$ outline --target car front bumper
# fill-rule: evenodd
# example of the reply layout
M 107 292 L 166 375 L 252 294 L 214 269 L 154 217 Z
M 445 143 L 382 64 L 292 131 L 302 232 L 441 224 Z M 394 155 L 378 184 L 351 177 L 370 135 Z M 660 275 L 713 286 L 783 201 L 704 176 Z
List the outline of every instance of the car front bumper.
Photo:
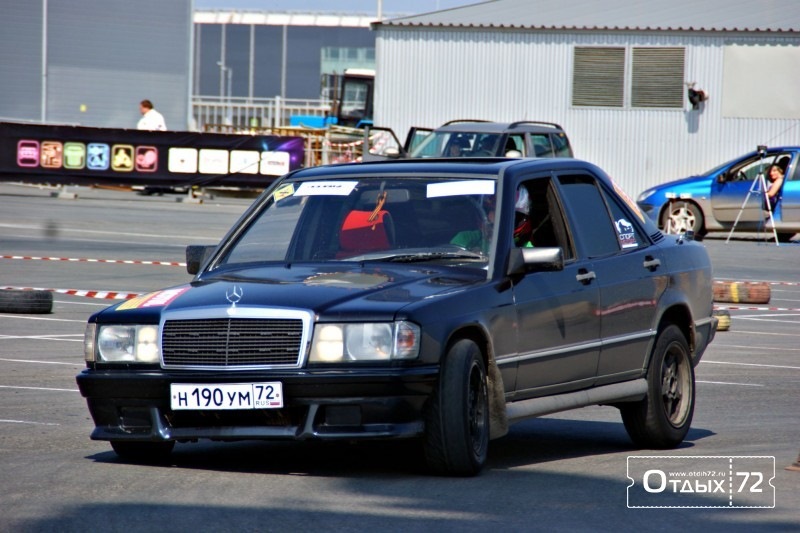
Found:
M 264 374 L 248 373 L 225 374 L 204 372 L 176 373 L 161 371 L 85 370 L 76 378 L 81 393 L 86 399 L 96 427 L 90 436 L 94 440 L 168 441 L 271 439 L 295 440 L 316 439 L 384 439 L 417 437 L 424 430 L 423 413 L 425 403 L 432 394 L 438 378 L 438 367 L 427 366 L 403 369 L 395 368 L 382 372 L 356 370 L 344 372 L 328 371 L 306 371 L 296 374 L 269 374 L 267 381 L 281 381 L 285 405 L 279 409 L 218 410 L 172 410 L 170 406 L 170 383 L 218 384 L 266 381 Z

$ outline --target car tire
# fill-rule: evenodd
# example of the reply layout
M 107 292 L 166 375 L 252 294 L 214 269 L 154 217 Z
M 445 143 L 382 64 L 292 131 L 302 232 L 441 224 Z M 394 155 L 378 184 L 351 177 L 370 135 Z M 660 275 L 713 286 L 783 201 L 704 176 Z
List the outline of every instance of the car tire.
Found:
M 119 440 L 110 442 L 112 448 L 117 455 L 123 460 L 136 463 L 157 463 L 162 462 L 168 459 L 175 445 L 175 441 L 154 442 L 120 441 Z
M 42 314 L 48 314 L 52 312 L 53 300 L 53 296 L 52 292 L 45 290 L 0 290 L 0 312 L 7 313 Z
M 434 471 L 441 474 L 464 476 L 472 476 L 479 473 L 487 460 L 489 437 L 489 411 L 486 369 L 480 348 L 473 340 L 463 339 L 454 343 L 449 350 L 441 368 L 439 384 L 426 409 L 424 447 L 426 463 Z
M 669 325 L 660 332 L 655 345 L 647 373 L 648 392 L 646 398 L 636 403 L 622 406 L 621 413 L 625 428 L 635 444 L 643 448 L 661 449 L 674 448 L 682 442 L 689 430 L 693 416 L 695 400 L 695 376 L 688 344 L 682 331 L 676 325 Z
M 670 201 L 666 206 L 662 214 L 661 221 L 661 226 L 664 232 L 670 234 L 680 234 L 690 230 L 694 232 L 697 240 L 700 240 L 706 233 L 704 226 L 704 216 L 698 205 L 688 201 Z

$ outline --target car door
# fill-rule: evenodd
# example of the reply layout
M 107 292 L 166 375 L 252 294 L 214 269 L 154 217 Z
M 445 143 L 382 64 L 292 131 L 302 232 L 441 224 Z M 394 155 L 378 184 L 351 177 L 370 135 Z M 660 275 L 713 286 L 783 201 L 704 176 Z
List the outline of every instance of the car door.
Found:
M 645 365 L 650 343 L 655 334 L 657 303 L 668 286 L 669 278 L 663 254 L 659 247 L 652 244 L 640 224 L 645 216 L 629 201 L 630 209 L 614 194 L 599 185 L 600 192 L 607 207 L 607 215 L 618 245 L 617 250 L 602 257 L 593 258 L 594 269 L 598 277 L 602 344 L 598 369 L 598 385 L 632 378 L 640 375 Z
M 791 223 L 792 227 L 796 228 L 800 227 L 800 174 L 800 164 L 798 164 L 798 159 L 795 153 L 787 166 L 784 182 L 781 193 L 781 198 L 776 209 L 776 217 L 785 223 Z
M 730 169 L 720 174 L 717 180 L 711 183 L 711 204 L 714 217 L 720 222 L 732 223 L 738 219 L 739 222 L 759 222 L 764 220 L 763 201 L 764 185 L 768 186 L 767 182 L 761 183 L 759 176 L 766 175 L 769 166 L 781 157 L 788 155 L 783 153 L 771 153 L 762 158 L 758 155 L 751 156 L 731 166 Z
M 533 231 L 532 242 L 534 247 L 561 247 L 565 261 L 563 271 L 531 273 L 517 280 L 513 288 L 518 326 L 517 350 L 516 359 L 518 366 L 515 400 L 584 388 L 594 382 L 599 356 L 600 319 L 598 314 L 599 292 L 595 281 L 591 262 L 576 254 L 572 236 L 575 230 L 568 227 L 553 179 L 549 175 L 526 180 L 521 184 L 527 188 L 531 203 L 530 215 Z
M 561 174 L 558 179 L 574 228 L 579 249 L 591 262 L 595 285 L 599 292 L 598 318 L 600 325 L 601 346 L 597 374 L 599 383 L 619 381 L 641 373 L 653 331 L 657 302 L 669 282 L 662 256 L 657 246 L 651 246 L 647 236 L 643 234 L 638 218 L 642 216 L 630 199 L 626 203 L 632 208 L 624 208 L 617 195 L 605 190 L 598 179 L 589 172 Z

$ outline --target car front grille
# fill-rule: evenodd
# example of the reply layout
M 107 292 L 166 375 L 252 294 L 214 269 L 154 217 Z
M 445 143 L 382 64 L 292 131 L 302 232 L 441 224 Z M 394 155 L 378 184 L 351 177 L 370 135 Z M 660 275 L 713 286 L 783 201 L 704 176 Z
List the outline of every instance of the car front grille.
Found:
M 162 333 L 162 356 L 165 367 L 206 367 L 215 369 L 266 366 L 297 366 L 300 360 L 303 332 L 303 320 L 291 318 L 218 318 L 212 319 L 166 320 Z

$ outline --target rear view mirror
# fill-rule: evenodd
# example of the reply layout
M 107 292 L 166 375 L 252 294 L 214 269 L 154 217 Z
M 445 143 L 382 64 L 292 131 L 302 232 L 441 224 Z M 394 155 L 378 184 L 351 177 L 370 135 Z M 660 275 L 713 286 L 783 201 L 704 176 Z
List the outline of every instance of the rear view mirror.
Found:
M 564 265 L 562 248 L 558 247 L 546 247 L 542 248 L 512 248 L 509 255 L 507 275 L 518 275 L 530 272 L 551 271 L 558 271 L 563 270 Z
M 195 276 L 206 262 L 212 255 L 216 248 L 216 245 L 189 245 L 186 249 L 186 268 L 188 273 Z

